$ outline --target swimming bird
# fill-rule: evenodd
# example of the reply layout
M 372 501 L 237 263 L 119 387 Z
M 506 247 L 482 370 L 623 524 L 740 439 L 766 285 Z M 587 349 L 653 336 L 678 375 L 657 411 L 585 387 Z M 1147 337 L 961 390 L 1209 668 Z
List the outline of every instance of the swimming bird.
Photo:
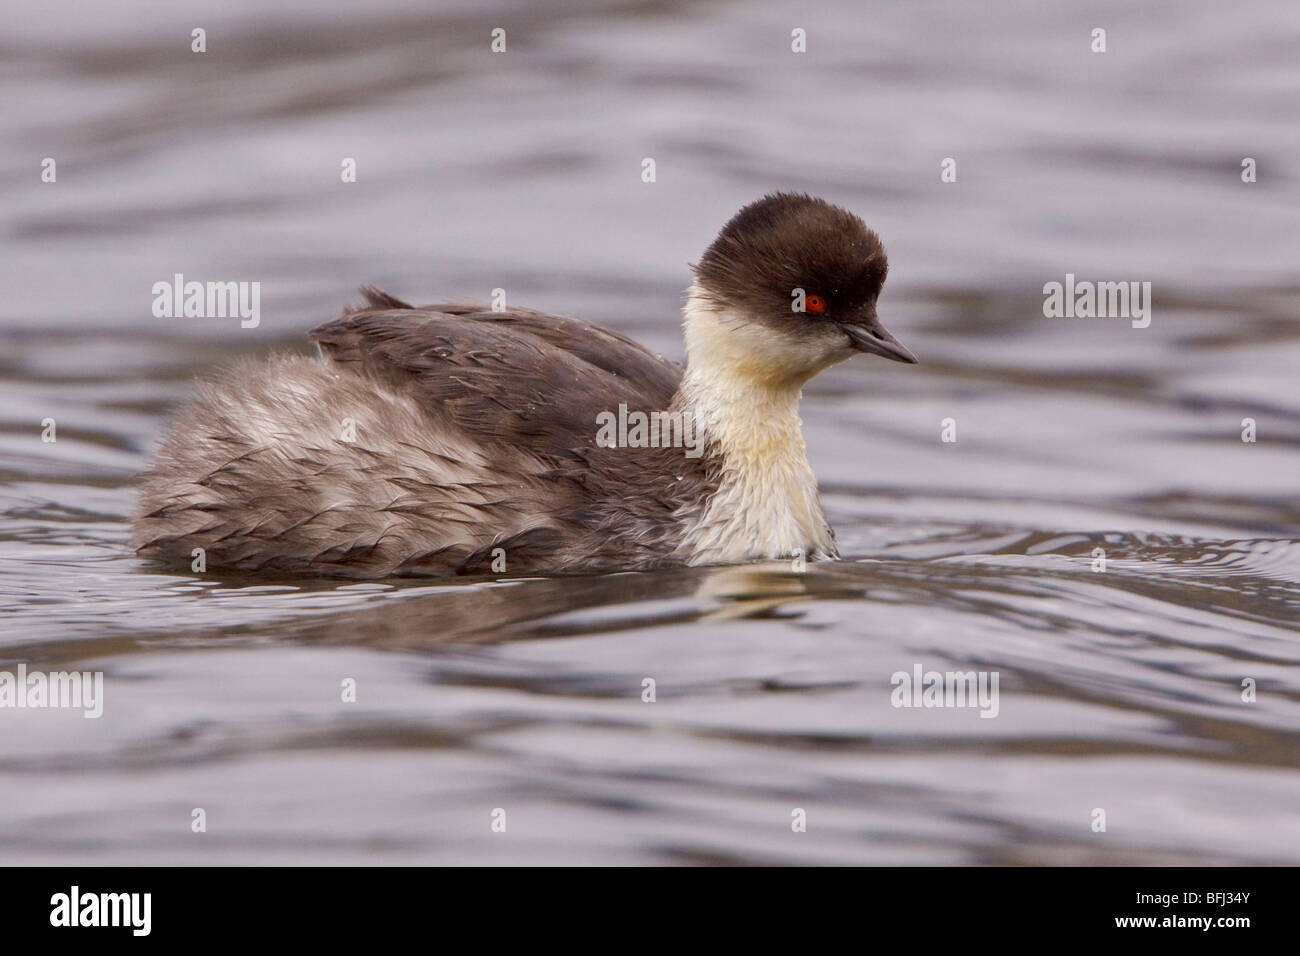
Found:
M 722 229 L 696 266 L 683 310 L 685 368 L 608 329 L 527 309 L 448 304 L 414 307 L 372 287 L 363 288 L 365 304 L 310 332 L 321 353 L 241 363 L 205 383 L 170 426 L 142 483 L 132 542 L 140 557 L 165 564 L 189 564 L 200 555 L 206 568 L 378 578 L 385 576 L 598 571 L 838 556 L 802 438 L 798 407 L 801 387 L 821 370 L 864 352 L 914 364 L 914 356 L 880 325 L 876 311 L 888 264 L 882 241 L 856 214 L 801 193 L 774 193 L 743 207 Z

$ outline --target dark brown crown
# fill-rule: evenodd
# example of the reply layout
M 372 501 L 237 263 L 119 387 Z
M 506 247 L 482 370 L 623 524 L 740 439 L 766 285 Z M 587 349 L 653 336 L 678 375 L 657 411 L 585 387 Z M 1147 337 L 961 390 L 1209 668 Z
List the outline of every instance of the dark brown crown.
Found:
M 859 217 L 838 206 L 804 194 L 774 193 L 744 207 L 726 224 L 695 268 L 699 285 L 710 299 L 758 318 L 792 317 L 792 290 L 803 289 L 806 296 L 820 296 L 827 305 L 823 314 L 804 313 L 806 319 L 854 320 L 873 308 L 887 275 L 887 256 L 879 238 Z

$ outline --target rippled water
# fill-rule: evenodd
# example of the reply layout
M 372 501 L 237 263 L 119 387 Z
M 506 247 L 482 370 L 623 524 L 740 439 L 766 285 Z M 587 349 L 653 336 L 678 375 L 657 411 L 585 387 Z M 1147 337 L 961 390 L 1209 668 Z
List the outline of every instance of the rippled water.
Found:
M 1300 286 L 1295 273 L 1300 207 L 1300 25 L 1288 3 L 1022 4 L 830 4 L 792 13 L 781 4 L 671 4 L 425 5 L 392 0 L 341 16 L 306 4 L 87 8 L 77 22 L 31 2 L 4 10 L 0 355 L 0 657 L 8 667 L 105 671 L 105 716 L 0 708 L 0 860 L 23 863 L 451 862 L 1300 863 Z M 302 346 L 302 333 L 372 280 L 413 299 L 482 297 L 502 285 L 515 303 L 600 319 L 675 357 L 684 269 L 735 207 L 774 186 L 807 189 L 857 209 L 884 235 L 893 262 L 881 316 L 924 362 L 913 369 L 860 359 L 819 378 L 805 392 L 804 429 L 845 560 L 797 572 L 783 565 L 584 577 L 377 583 L 157 574 L 125 550 L 133 477 L 193 376 L 236 356 Z M 151 284 L 173 275 L 263 282 L 263 323 L 151 317 Z M 1065 276 L 1154 283 L 1154 321 L 1044 319 L 1040 288 Z M 891 674 L 915 668 L 999 673 L 999 712 L 892 707 Z M 491 27 L 508 29 L 508 54 L 485 52 Z M 1109 52 L 1088 53 L 1091 27 L 1108 28 Z M 193 26 L 209 30 L 209 53 L 188 52 Z M 809 53 L 788 53 L 794 26 L 808 29 Z M 957 158 L 958 182 L 939 183 L 939 160 Z M 57 184 L 38 181 L 43 156 L 58 160 Z M 358 183 L 338 182 L 345 156 L 358 159 Z M 1258 159 L 1259 182 L 1240 182 L 1243 156 Z M 657 159 L 658 182 L 639 181 L 643 157 Z M 207 811 L 208 833 L 191 833 L 193 808 Z M 490 831 L 493 809 L 507 810 L 507 833 Z M 807 811 L 807 833 L 791 832 L 793 809 Z M 957 442 L 939 440 L 943 419 L 956 420 Z M 57 421 L 57 442 L 41 441 L 43 419 Z

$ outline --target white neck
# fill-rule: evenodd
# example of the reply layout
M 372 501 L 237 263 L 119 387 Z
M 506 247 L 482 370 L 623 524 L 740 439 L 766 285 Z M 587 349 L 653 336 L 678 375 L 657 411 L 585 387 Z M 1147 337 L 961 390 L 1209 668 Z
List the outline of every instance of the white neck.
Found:
M 799 356 L 799 344 L 719 308 L 692 286 L 684 312 L 687 365 L 679 396 L 685 410 L 692 411 L 703 438 L 716 442 L 725 462 L 720 487 L 687 537 L 684 547 L 691 564 L 731 563 L 749 560 L 835 555 L 833 539 L 820 505 L 815 477 L 807 459 L 798 411 L 801 387 L 815 371 L 812 356 Z

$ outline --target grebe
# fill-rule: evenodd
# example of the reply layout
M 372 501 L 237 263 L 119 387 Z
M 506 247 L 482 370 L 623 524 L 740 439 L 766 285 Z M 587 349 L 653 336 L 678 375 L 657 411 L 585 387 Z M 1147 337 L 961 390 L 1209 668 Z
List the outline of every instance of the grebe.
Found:
M 777 192 L 745 207 L 728 222 L 698 263 L 684 309 L 685 369 L 604 328 L 525 309 L 495 311 L 467 304 L 415 307 L 367 286 L 365 305 L 311 331 L 321 357 L 283 356 L 234 368 L 206 384 L 171 426 L 143 483 L 133 543 L 141 557 L 166 563 L 190 563 L 200 548 L 206 568 L 356 577 L 630 569 L 838 556 L 802 439 L 797 407 L 802 386 L 820 371 L 861 351 L 912 364 L 917 359 L 879 324 L 875 308 L 888 268 L 881 240 L 855 214 L 811 196 Z M 646 413 L 665 434 L 646 440 Z

